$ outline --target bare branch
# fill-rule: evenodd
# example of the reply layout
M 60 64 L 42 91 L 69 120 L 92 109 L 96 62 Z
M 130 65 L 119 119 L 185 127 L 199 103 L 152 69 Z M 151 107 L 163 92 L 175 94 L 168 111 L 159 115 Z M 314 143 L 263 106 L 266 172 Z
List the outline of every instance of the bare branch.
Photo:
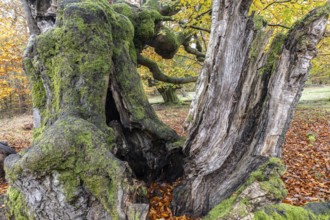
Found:
M 261 10 L 265 10 L 274 4 L 278 4 L 291 2 L 291 0 L 285 0 L 281 1 L 275 1 L 269 4 L 264 8 Z
M 161 70 L 157 64 L 157 63 L 150 59 L 142 56 L 141 54 L 138 54 L 137 58 L 138 64 L 142 65 L 148 68 L 152 74 L 154 79 L 164 82 L 176 84 L 184 84 L 188 83 L 195 82 L 197 81 L 197 77 L 183 77 L 185 78 L 170 77 L 164 74 Z
M 179 21 L 179 24 L 183 29 L 190 28 L 198 30 L 203 31 L 210 33 L 211 31 L 208 29 L 193 25 L 187 25 L 186 22 L 182 21 Z
M 194 29 L 198 30 L 203 31 L 210 33 L 211 31 L 208 29 L 193 25 L 190 25 L 186 27 Z
M 206 54 L 202 53 L 196 49 L 191 47 L 189 43 L 190 39 L 186 41 L 183 44 L 185 51 L 188 53 L 195 55 L 198 61 L 203 62 L 205 59 L 205 55 Z
M 207 14 L 212 12 L 212 9 L 210 9 L 196 16 L 195 19 L 198 19 L 203 16 Z
M 280 24 L 268 24 L 268 26 L 273 27 L 281 27 L 287 29 L 292 29 L 290 27 Z

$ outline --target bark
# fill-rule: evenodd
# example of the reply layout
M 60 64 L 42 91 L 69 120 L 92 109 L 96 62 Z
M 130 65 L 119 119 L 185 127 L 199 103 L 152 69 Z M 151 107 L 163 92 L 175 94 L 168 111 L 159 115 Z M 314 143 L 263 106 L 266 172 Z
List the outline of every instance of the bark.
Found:
M 135 178 L 148 182 L 157 179 L 175 180 L 182 172 L 182 152 L 175 146 L 179 136 L 159 120 L 148 102 L 143 90 L 141 80 L 136 69 L 137 62 L 134 38 L 142 36 L 134 32 L 134 27 L 128 18 L 119 14 L 105 1 L 78 1 L 64 0 L 57 2 L 57 14 L 49 14 L 54 4 L 50 1 L 28 1 L 33 17 L 41 30 L 41 35 L 31 37 L 24 55 L 24 68 L 30 79 L 33 96 L 35 123 L 33 146 L 20 154 L 8 156 L 5 161 L 5 168 L 10 187 L 7 194 L 7 217 L 19 219 L 145 219 L 148 211 L 144 184 Z
M 180 186 L 176 189 L 174 205 L 179 213 L 189 213 L 194 216 L 206 215 L 208 211 L 227 198 L 244 182 L 251 172 L 270 157 L 279 157 L 284 137 L 292 117 L 294 108 L 301 95 L 302 89 L 310 68 L 310 60 L 317 54 L 316 45 L 324 34 L 329 10 L 329 3 L 325 6 L 311 12 L 302 20 L 297 22 L 287 35 L 275 38 L 267 53 L 265 49 L 269 36 L 264 30 L 265 23 L 258 17 L 248 16 L 249 7 L 252 1 L 213 1 L 212 32 L 205 63 L 198 83 L 197 96 L 192 105 L 187 121 L 189 134 L 184 149 L 188 157 L 184 167 L 185 171 L 185 179 Z
M 310 59 L 317 54 L 315 46 L 323 34 L 329 7 L 316 10 L 299 23 L 285 36 L 277 36 L 268 52 L 263 52 L 269 36 L 263 31 L 265 24 L 260 18 L 255 21 L 247 15 L 251 1 L 214 1 L 212 35 L 206 60 L 198 85 L 197 96 L 188 119 L 189 135 L 184 148 L 187 155 L 186 161 L 181 150 L 179 136 L 159 120 L 143 92 L 141 80 L 137 72 L 138 54 L 145 45 L 154 46 L 156 51 L 165 58 L 172 58 L 186 36 L 176 34 L 158 24 L 167 19 L 151 6 L 139 8 L 121 4 L 109 5 L 107 0 L 54 0 L 40 1 L 28 0 L 31 16 L 40 31 L 38 36 L 32 33 L 24 57 L 24 67 L 31 82 L 35 120 L 35 126 L 33 146 L 20 154 L 10 155 L 5 159 L 5 170 L 10 186 L 6 198 L 8 219 L 145 219 L 148 209 L 143 181 L 148 182 L 158 180 L 172 181 L 185 172 L 184 179 L 175 192 L 174 207 L 178 213 L 186 212 L 196 216 L 204 215 L 217 204 L 232 194 L 251 172 L 270 157 L 279 155 L 281 143 L 308 72 Z M 261 168 L 266 178 L 254 175 L 256 180 L 264 182 L 273 175 L 278 176 L 277 172 L 273 173 L 274 163 L 272 161 Z M 260 186 L 255 184 L 237 198 L 255 199 L 248 192 Z M 253 204 L 248 209 L 255 209 Z
M 36 35 L 40 33 L 40 31 L 37 25 L 35 20 L 32 15 L 31 8 L 29 6 L 27 1 L 25 0 L 21 0 L 22 5 L 24 10 L 27 21 L 27 23 L 29 30 L 30 35 Z
M 158 90 L 161 95 L 163 99 L 165 104 L 175 104 L 179 103 L 180 100 L 179 99 L 175 91 L 176 91 L 176 89 L 172 87 L 166 87 L 162 88 L 158 88 Z

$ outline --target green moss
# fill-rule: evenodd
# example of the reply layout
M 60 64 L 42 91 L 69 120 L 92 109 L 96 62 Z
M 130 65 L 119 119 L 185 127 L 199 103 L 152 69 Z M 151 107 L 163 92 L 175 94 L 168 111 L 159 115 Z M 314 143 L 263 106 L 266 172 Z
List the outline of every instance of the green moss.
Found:
M 24 154 L 21 159 L 8 172 L 11 182 L 25 170 L 30 172 L 43 173 L 50 170 L 58 174 L 58 178 L 68 203 L 74 202 L 82 187 L 96 197 L 102 204 L 112 218 L 117 220 L 118 216 L 116 205 L 118 201 L 118 187 L 125 187 L 125 176 L 127 172 L 123 170 L 125 166 L 110 153 L 109 139 L 108 135 L 112 136 L 111 140 L 115 139 L 114 134 L 109 130 L 105 133 L 94 125 L 85 120 L 73 117 L 67 117 L 59 120 L 42 134 L 35 140 L 35 146 Z M 16 199 L 24 204 L 25 202 L 20 198 Z M 14 197 L 9 200 L 14 201 Z M 12 215 L 16 216 L 16 212 Z
M 137 30 L 135 34 L 136 34 L 137 37 L 141 38 L 145 38 L 149 39 L 154 36 L 155 32 L 155 18 L 154 18 L 152 13 L 151 13 L 147 10 L 140 12 L 138 18 L 140 23 L 136 29 Z
M 32 87 L 32 94 L 33 94 L 32 98 L 33 106 L 38 108 L 43 107 L 44 107 L 46 98 L 45 88 L 44 90 L 43 84 L 41 80 L 36 80 Z
M 79 176 L 75 172 L 74 166 L 72 170 L 62 171 L 59 176 L 59 180 L 63 185 L 64 193 L 66 197 L 67 202 L 71 202 L 74 201 L 74 200 L 79 193 L 79 191 L 78 190 L 81 183 Z M 73 157 L 68 160 L 74 161 Z
M 114 10 L 129 19 L 132 26 L 129 24 L 125 26 L 121 25 L 119 27 L 116 31 L 122 31 L 123 27 L 128 27 L 133 29 L 134 31 L 134 45 L 138 50 L 142 50 L 144 46 L 147 42 L 150 42 L 156 33 L 156 26 L 155 26 L 158 21 L 162 19 L 162 17 L 156 9 L 156 8 L 143 7 L 138 9 L 133 7 L 131 7 L 124 3 L 116 3 L 111 6 Z M 132 58 L 136 57 L 133 53 Z M 127 37 L 127 34 L 123 35 Z
M 118 214 L 115 208 L 118 201 L 118 187 L 125 184 L 122 170 L 123 165 L 110 154 L 111 146 L 115 138 L 112 130 L 105 127 L 104 105 L 108 82 L 108 78 L 112 69 L 113 55 L 121 56 L 123 51 L 131 50 L 128 62 L 134 55 L 133 45 L 134 29 L 127 17 L 114 13 L 106 1 L 83 1 L 83 2 L 68 4 L 59 12 L 61 25 L 37 37 L 36 42 L 35 61 L 27 60 L 32 63 L 30 70 L 32 76 L 39 76 L 44 80 L 34 81 L 35 93 L 38 100 L 45 100 L 45 97 L 40 99 L 37 92 L 46 85 L 49 90 L 49 101 L 48 106 L 34 103 L 47 113 L 43 119 L 43 124 L 47 124 L 35 136 L 33 148 L 22 155 L 22 159 L 16 163 L 8 173 L 12 181 L 25 170 L 32 172 L 43 172 L 51 170 L 57 173 L 68 203 L 74 202 L 81 186 L 94 195 L 102 204 L 112 218 L 117 220 Z M 120 40 L 113 42 L 113 37 Z M 138 119 L 142 114 L 137 114 Z M 73 117 L 77 115 L 82 118 Z M 125 73 L 130 74 L 129 70 Z
M 307 210 L 301 207 L 294 206 L 286 204 L 279 204 L 277 205 L 268 206 L 263 210 L 259 211 L 255 213 L 254 220 L 298 220 L 296 219 L 303 220 L 324 220 L 329 219 L 330 215 L 330 211 L 328 214 L 320 215 L 316 215 L 310 211 Z
M 205 218 L 205 219 L 210 220 L 231 218 L 233 216 L 237 216 L 244 217 L 252 207 L 248 198 L 243 198 L 239 195 L 249 186 L 253 183 L 257 182 L 262 189 L 266 192 L 266 197 L 273 201 L 277 201 L 280 202 L 286 195 L 286 190 L 283 182 L 280 177 L 285 171 L 285 167 L 279 158 L 270 158 L 267 162 L 261 165 L 257 170 L 252 173 L 244 185 L 243 185 L 230 197 L 221 202 L 220 204 L 213 208 Z M 235 211 L 233 209 L 235 205 Z
M 17 220 L 30 220 L 34 219 L 32 217 L 28 215 L 28 207 L 26 207 L 25 199 L 18 189 L 17 189 L 13 187 L 9 187 L 7 190 L 5 204 L 5 206 L 11 208 L 7 211 L 6 215 L 7 219 L 13 219 L 13 218 Z
M 254 219 L 257 220 L 268 220 L 269 218 L 268 219 L 269 216 L 263 211 L 258 211 L 260 212 L 256 212 L 254 216 Z
M 34 79 L 32 83 L 35 88 L 34 92 L 40 103 L 34 103 L 40 110 L 43 115 L 40 129 L 35 132 L 33 147 L 21 154 L 21 158 L 6 171 L 9 179 L 14 182 L 23 172 L 35 173 L 39 176 L 52 173 L 57 173 L 61 188 L 69 204 L 73 204 L 79 191 L 82 187 L 96 197 L 107 211 L 112 219 L 119 219 L 117 209 L 119 187 L 125 191 L 128 186 L 124 175 L 131 173 L 125 171 L 125 165 L 114 157 L 110 152 L 115 139 L 114 132 L 105 125 L 105 103 L 110 75 L 120 88 L 123 102 L 128 107 L 131 121 L 139 123 L 146 129 L 158 130 L 160 138 L 167 135 L 171 130 L 158 120 L 151 108 L 143 91 L 141 80 L 136 69 L 136 52 L 133 41 L 134 36 L 150 37 L 154 30 L 153 25 L 159 14 L 142 10 L 138 15 L 144 33 L 135 36 L 133 24 L 127 17 L 114 12 L 106 0 L 95 1 L 87 0 L 69 3 L 58 9 L 58 18 L 56 27 L 40 35 L 36 39 L 34 47 L 33 58 L 26 61 L 30 76 Z M 144 24 L 142 20 L 147 20 L 151 26 Z M 20 202 L 25 205 L 23 198 L 19 198 Z M 151 119 L 145 116 L 151 114 Z
M 116 3 L 111 6 L 115 12 L 116 12 L 127 17 L 129 20 L 134 21 L 135 17 L 136 19 L 136 14 L 130 6 L 125 3 Z
M 29 58 L 24 58 L 23 62 L 24 68 L 29 78 L 29 80 L 31 84 L 32 98 L 33 106 L 36 108 L 42 108 L 45 106 L 46 102 L 46 92 L 39 74 L 34 74 L 36 71 L 31 59 Z
M 108 83 L 108 79 L 112 66 L 112 60 L 113 48 L 118 48 L 113 43 L 113 38 L 119 38 L 126 42 L 125 46 L 128 48 L 133 44 L 133 38 L 134 34 L 133 27 L 127 18 L 114 12 L 106 1 L 91 1 L 87 0 L 77 3 L 73 3 L 67 4 L 64 8 L 59 11 L 61 18 L 60 25 L 53 29 L 40 35 L 36 39 L 36 56 L 32 63 L 31 74 L 42 79 L 33 81 L 33 93 L 36 100 L 43 103 L 34 103 L 35 107 L 41 106 L 40 110 L 44 113 L 42 124 L 52 122 L 62 115 L 72 114 L 73 115 L 82 115 L 85 119 L 100 123 L 104 118 L 103 109 Z M 46 87 L 48 92 L 48 102 L 46 107 L 45 98 L 45 90 L 41 87 Z M 121 32 L 115 29 L 120 27 Z M 132 50 L 132 57 L 134 53 Z
M 230 198 L 223 201 L 209 212 L 207 216 L 203 219 L 208 220 L 213 220 L 221 218 L 227 215 L 232 210 L 233 206 L 234 203 L 237 197 L 237 196 L 234 195 L 230 197 Z
M 263 51 L 260 50 L 263 50 L 263 46 L 262 42 L 266 41 L 264 40 L 269 38 L 267 32 L 264 31 L 265 27 L 267 24 L 263 17 L 258 15 L 256 15 L 252 18 L 254 19 L 254 24 L 255 36 L 250 49 L 249 54 L 249 58 L 252 59 L 256 59 L 258 55 Z
M 259 30 L 256 35 L 256 36 L 253 41 L 251 45 L 251 47 L 249 51 L 249 58 L 252 60 L 256 60 L 257 56 L 261 53 L 261 46 L 262 46 L 261 42 L 263 42 L 265 37 L 267 37 L 267 35 L 263 30 Z
M 183 148 L 184 144 L 186 140 L 186 138 L 185 137 L 181 137 L 178 139 L 179 140 L 172 143 L 168 143 L 170 144 L 166 145 L 167 150 L 170 151 L 175 150 L 173 149 L 178 149 Z
M 261 30 L 267 26 L 267 22 L 263 19 L 263 17 L 259 15 L 255 15 L 253 18 L 254 24 L 254 30 Z
M 284 174 L 285 170 L 285 166 L 282 161 L 278 158 L 270 158 L 268 162 L 264 164 L 256 171 L 251 174 L 250 177 L 247 182 L 250 183 L 255 182 L 253 181 L 258 181 L 262 189 L 266 191 L 269 196 L 273 197 L 275 200 L 280 201 L 287 196 L 287 192 L 285 188 L 285 185 L 281 179 L 280 177 Z
M 268 50 L 268 56 L 266 62 L 263 67 L 263 68 L 259 70 L 259 73 L 262 74 L 272 74 L 275 70 L 276 64 L 280 57 L 284 44 L 285 40 L 288 37 L 286 36 L 288 35 L 279 33 L 274 38 Z

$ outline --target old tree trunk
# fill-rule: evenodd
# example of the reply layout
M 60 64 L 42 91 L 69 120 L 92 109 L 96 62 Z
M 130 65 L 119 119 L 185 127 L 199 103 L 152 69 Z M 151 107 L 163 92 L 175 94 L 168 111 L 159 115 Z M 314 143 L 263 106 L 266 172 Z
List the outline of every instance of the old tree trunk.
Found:
M 176 104 L 180 102 L 180 101 L 176 93 L 176 88 L 170 86 L 168 87 L 158 88 L 157 90 L 161 95 L 163 99 L 165 104 Z
M 329 5 L 316 9 L 299 22 L 285 35 L 276 36 L 268 49 L 269 32 L 265 32 L 265 22 L 259 17 L 248 16 L 251 0 L 226 1 L 214 0 L 213 5 L 211 39 L 205 63 L 198 84 L 197 95 L 187 120 L 189 135 L 181 151 L 181 140 L 175 132 L 161 122 L 149 104 L 142 88 L 141 81 L 136 69 L 138 55 L 146 44 L 153 46 L 166 57 L 177 50 L 180 37 L 174 38 L 168 30 L 161 32 L 159 23 L 169 18 L 156 11 L 157 5 L 148 0 L 145 7 L 140 8 L 125 4 L 110 4 L 104 0 L 93 1 L 89 0 L 22 0 L 26 10 L 31 36 L 25 53 L 24 66 L 32 85 L 35 127 L 33 146 L 20 154 L 9 156 L 5 161 L 5 168 L 10 187 L 7 194 L 7 217 L 13 219 L 145 219 L 148 211 L 144 184 L 154 180 L 171 181 L 182 176 L 181 183 L 174 192 L 173 209 L 178 213 L 186 213 L 193 216 L 204 216 L 213 208 L 207 218 L 216 219 L 220 217 L 231 219 L 253 218 L 252 213 L 262 209 L 265 205 L 280 201 L 284 193 L 283 186 L 278 176 L 282 168 L 276 159 L 269 158 L 280 156 L 280 147 L 292 116 L 295 105 L 299 98 L 310 67 L 309 61 L 316 55 L 316 45 L 323 36 L 329 10 Z M 231 207 L 226 208 L 224 202 Z

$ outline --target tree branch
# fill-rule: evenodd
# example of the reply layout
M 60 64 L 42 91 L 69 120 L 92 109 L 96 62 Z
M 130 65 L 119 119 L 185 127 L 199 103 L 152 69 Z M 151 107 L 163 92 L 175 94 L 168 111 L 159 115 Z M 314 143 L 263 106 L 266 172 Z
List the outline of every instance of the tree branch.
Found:
M 170 16 L 162 16 L 158 19 L 156 20 L 158 21 L 176 21 Z
M 212 9 L 210 9 L 196 16 L 195 19 L 198 19 L 203 16 L 207 14 L 212 12 Z
M 203 31 L 210 33 L 211 31 L 208 29 L 193 25 L 190 25 L 186 27 L 194 29 L 198 30 Z
M 281 27 L 287 29 L 292 29 L 290 27 L 280 24 L 268 24 L 268 26 L 273 27 Z
M 138 64 L 142 65 L 148 68 L 152 74 L 154 79 L 164 82 L 176 84 L 184 84 L 188 83 L 195 82 L 197 81 L 197 77 L 183 77 L 185 78 L 170 77 L 164 74 L 161 70 L 157 64 L 157 63 L 150 59 L 142 56 L 143 55 L 139 54 L 137 56 L 137 60 Z
M 169 3 L 165 1 L 155 0 L 147 0 L 146 2 L 142 4 L 142 7 L 148 7 L 156 9 L 161 15 L 166 16 L 171 16 L 177 14 L 180 10 L 180 8 L 176 6 L 178 6 L 180 2 L 178 1 L 173 1 Z
M 188 40 L 184 42 L 183 42 L 182 46 L 183 45 L 186 52 L 191 54 L 195 55 L 198 61 L 203 62 L 205 59 L 205 55 L 206 54 L 202 53 L 196 49 L 191 47 L 189 43 L 190 39 Z
M 193 25 L 185 25 L 187 24 L 183 21 L 179 21 L 179 24 L 183 29 L 190 28 L 198 30 L 203 31 L 210 33 L 211 31 L 208 29 Z
M 291 0 L 284 0 L 282 1 L 275 1 L 269 4 L 264 8 L 262 9 L 265 10 L 274 4 L 278 4 L 291 2 Z

